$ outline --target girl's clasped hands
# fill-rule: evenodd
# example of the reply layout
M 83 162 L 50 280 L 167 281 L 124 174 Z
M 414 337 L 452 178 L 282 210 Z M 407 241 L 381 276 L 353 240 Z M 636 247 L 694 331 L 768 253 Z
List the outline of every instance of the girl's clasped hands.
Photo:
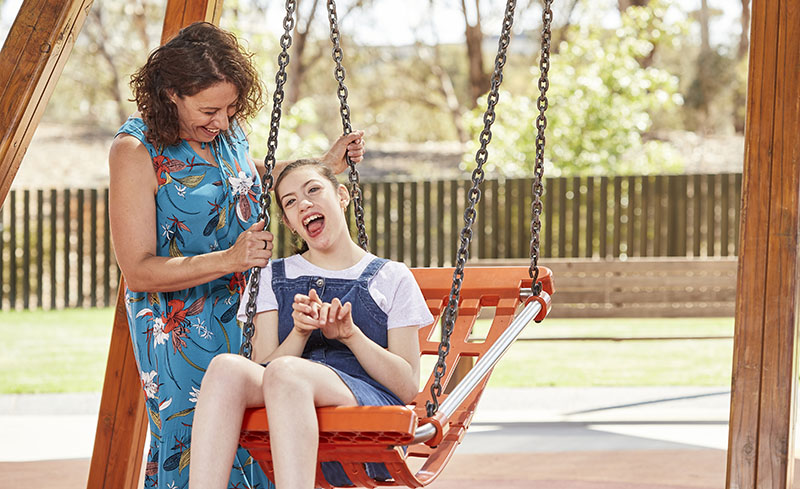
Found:
M 306 335 L 310 334 L 318 328 L 327 339 L 336 340 L 344 342 L 359 330 L 353 322 L 351 312 L 351 302 L 342 304 L 338 298 L 334 298 L 330 303 L 323 302 L 315 290 L 311 289 L 308 295 L 296 294 L 294 299 L 292 316 L 294 320 L 295 329 Z

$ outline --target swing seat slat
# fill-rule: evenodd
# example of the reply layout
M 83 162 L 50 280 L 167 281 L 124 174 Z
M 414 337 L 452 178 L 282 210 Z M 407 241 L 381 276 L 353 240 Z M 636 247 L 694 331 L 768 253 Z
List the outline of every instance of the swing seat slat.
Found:
M 420 427 L 431 421 L 426 418 L 425 406 L 434 378 L 433 372 L 413 402 L 407 406 L 322 407 L 317 409 L 320 432 L 318 462 L 339 461 L 351 481 L 358 487 L 374 487 L 393 486 L 422 487 L 433 481 L 441 472 L 464 437 L 489 378 L 491 369 L 469 392 L 448 417 L 437 414 L 442 429 L 434 437 L 435 447 L 422 443 L 412 443 Z M 521 290 L 531 288 L 532 282 L 527 267 L 467 267 L 464 272 L 459 309 L 451 336 L 440 404 L 446 401 L 450 387 L 449 383 L 461 358 L 478 361 L 499 338 L 512 322 L 516 313 L 525 302 Z M 439 341 L 437 323 L 447 304 L 454 272 L 454 268 L 413 268 L 413 272 L 435 321 L 419 331 L 421 355 L 438 356 Z M 264 408 L 247 409 L 243 421 L 240 442 L 254 457 L 270 479 L 274 480 L 267 416 Z M 472 337 L 472 330 L 478 315 L 487 308 L 494 308 L 494 318 L 484 339 Z M 393 479 L 386 481 L 374 480 L 367 475 L 363 464 L 370 462 L 384 463 Z M 540 266 L 539 280 L 548 297 L 554 292 L 551 271 Z M 331 488 L 318 465 L 316 487 Z M 549 300 L 537 320 L 544 317 L 549 309 Z

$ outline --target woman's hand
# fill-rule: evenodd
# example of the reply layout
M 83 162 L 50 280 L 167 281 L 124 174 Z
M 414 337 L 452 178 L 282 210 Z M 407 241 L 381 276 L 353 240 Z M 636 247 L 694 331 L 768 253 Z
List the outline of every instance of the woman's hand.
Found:
M 362 161 L 365 152 L 364 131 L 354 131 L 349 134 L 340 136 L 334 143 L 321 159 L 322 162 L 337 174 L 341 173 L 348 168 L 346 157 L 348 155 L 353 163 L 358 163 Z
M 264 230 L 265 225 L 265 221 L 261 220 L 250 227 L 239 235 L 234 245 L 225 252 L 231 264 L 231 270 L 235 272 L 242 272 L 256 266 L 261 267 L 265 267 L 272 254 L 274 235 L 270 232 Z

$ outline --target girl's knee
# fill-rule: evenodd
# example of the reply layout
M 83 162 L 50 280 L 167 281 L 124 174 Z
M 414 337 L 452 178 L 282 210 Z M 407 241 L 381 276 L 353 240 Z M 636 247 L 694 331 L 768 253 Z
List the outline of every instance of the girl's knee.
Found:
M 307 360 L 301 358 L 289 356 L 280 357 L 270 362 L 265 368 L 263 373 L 262 382 L 265 390 L 273 391 L 283 389 L 293 389 L 297 388 L 303 384 L 303 365 Z
M 219 381 L 227 381 L 237 377 L 237 372 L 241 370 L 244 362 L 250 361 L 239 355 L 226 353 L 215 356 L 210 362 L 203 379 L 203 384 Z

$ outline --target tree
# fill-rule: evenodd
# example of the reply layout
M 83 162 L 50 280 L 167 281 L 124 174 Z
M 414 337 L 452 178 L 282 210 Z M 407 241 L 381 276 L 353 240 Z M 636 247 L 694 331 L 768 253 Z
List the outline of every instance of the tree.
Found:
M 740 23 L 741 21 L 741 30 L 737 54 L 738 59 L 742 59 L 747 56 L 749 49 L 750 6 L 750 0 L 741 0 L 742 5 Z
M 548 123 L 546 136 L 548 173 L 552 175 L 607 174 L 677 170 L 682 167 L 674 152 L 665 144 L 645 137 L 652 126 L 652 114 L 673 109 L 681 103 L 677 77 L 662 69 L 640 66 L 639 59 L 652 50 L 653 39 L 677 35 L 680 30 L 677 25 L 664 32 L 660 12 L 654 12 L 661 2 L 645 7 L 632 7 L 623 11 L 621 28 L 609 33 L 593 19 L 583 18 L 568 42 L 562 43 L 560 53 L 551 57 Z M 538 115 L 538 66 L 531 69 L 529 95 L 513 95 L 502 91 L 498 106 L 487 170 L 510 176 L 530 175 L 535 161 L 537 131 L 535 121 Z M 483 128 L 482 109 L 473 111 L 468 118 L 468 124 L 475 135 Z M 466 156 L 466 166 L 473 166 L 472 153 Z M 654 24 L 660 25 L 660 31 L 655 34 Z
M 481 25 L 480 0 L 473 0 L 473 9 L 475 14 L 475 18 L 474 22 L 470 23 L 468 8 L 465 0 L 461 0 L 461 7 L 465 23 L 465 32 L 469 79 L 469 107 L 474 108 L 477 104 L 478 98 L 488 90 L 490 77 L 484 67 L 484 62 L 482 49 L 483 39 L 484 38 Z

